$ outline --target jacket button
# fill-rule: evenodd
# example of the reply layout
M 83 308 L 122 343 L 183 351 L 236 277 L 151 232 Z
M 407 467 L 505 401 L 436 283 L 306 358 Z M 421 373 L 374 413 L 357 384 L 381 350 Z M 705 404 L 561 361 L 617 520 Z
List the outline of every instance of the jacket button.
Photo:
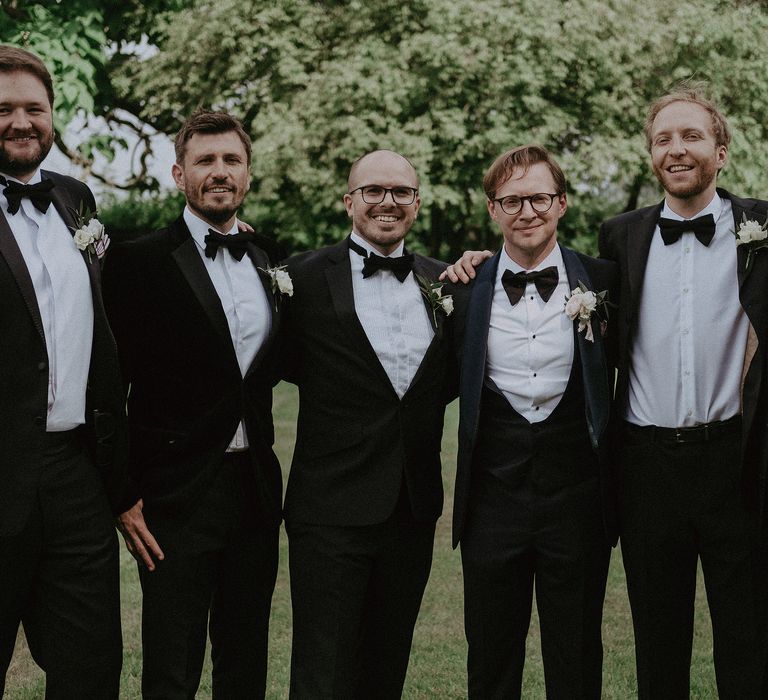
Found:
M 35 416 L 33 420 L 34 424 L 37 426 L 43 426 L 47 423 L 45 417 L 41 416 Z
M 47 363 L 44 361 L 42 361 L 38 363 L 38 370 L 42 371 L 40 372 L 47 370 Z

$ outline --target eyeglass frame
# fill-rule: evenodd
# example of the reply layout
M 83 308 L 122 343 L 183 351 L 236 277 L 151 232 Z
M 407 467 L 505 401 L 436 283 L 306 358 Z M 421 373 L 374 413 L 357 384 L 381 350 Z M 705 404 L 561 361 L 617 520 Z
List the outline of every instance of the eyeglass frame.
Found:
M 415 201 L 419 192 L 418 188 L 415 188 L 407 186 L 399 186 L 388 188 L 380 185 L 370 184 L 369 185 L 361 186 L 350 191 L 346 194 L 352 195 L 359 190 L 364 203 L 373 205 L 380 204 L 385 200 L 388 192 L 393 203 L 402 206 L 411 206 Z M 363 190 L 371 187 L 379 187 L 384 191 L 381 199 L 375 202 L 368 201 L 363 194 Z M 412 198 L 410 202 L 406 203 L 396 201 L 394 195 L 394 189 L 409 189 L 412 193 Z
M 531 208 L 535 213 L 542 214 L 547 213 L 552 207 L 555 199 L 563 195 L 565 193 L 555 193 L 539 192 L 528 196 L 508 195 L 500 198 L 490 199 L 493 204 L 498 203 L 500 207 L 507 215 L 512 216 L 519 214 L 522 210 L 527 200 L 531 207 Z M 517 197 L 520 201 L 520 208 L 514 212 L 509 212 L 503 207 L 502 200 L 512 197 Z M 540 210 L 535 207 L 532 199 L 542 195 L 550 196 L 550 202 L 546 209 Z

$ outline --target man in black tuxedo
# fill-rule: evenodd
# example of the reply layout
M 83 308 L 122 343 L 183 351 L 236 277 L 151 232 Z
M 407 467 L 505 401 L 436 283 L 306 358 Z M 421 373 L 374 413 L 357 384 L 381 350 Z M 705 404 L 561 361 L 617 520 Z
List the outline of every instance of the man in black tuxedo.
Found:
M 503 248 L 479 270 L 471 287 L 456 290 L 456 344 L 461 364 L 459 446 L 453 521 L 454 546 L 461 542 L 465 595 L 465 626 L 468 643 L 469 698 L 519 698 L 535 581 L 547 697 L 600 699 L 602 666 L 601 620 L 610 550 L 617 537 L 607 454 L 610 383 L 604 308 L 595 308 L 596 294 L 615 295 L 616 266 L 575 252 L 557 244 L 557 224 L 567 209 L 566 180 L 558 164 L 543 147 L 534 145 L 515 148 L 499 156 L 483 178 L 489 213 L 503 235 Z
M 119 523 L 129 550 L 137 558 L 143 593 L 143 694 L 145 698 L 194 698 L 203 662 L 210 614 L 214 698 L 263 698 L 266 680 L 268 616 L 277 571 L 281 489 L 281 472 L 272 448 L 272 352 L 279 323 L 280 293 L 274 291 L 269 267 L 276 254 L 270 238 L 237 230 L 236 213 L 250 185 L 251 142 L 238 121 L 226 114 L 200 111 L 185 122 L 176 139 L 175 182 L 187 199 L 183 215 L 167 228 L 117 247 L 105 273 L 105 299 L 118 343 L 124 380 L 131 387 L 128 402 L 132 507 L 120 515 Z
M 619 263 L 622 279 L 616 412 L 623 421 L 619 442 L 621 471 L 620 500 L 621 541 L 635 632 L 639 698 L 688 698 L 697 564 L 701 562 L 713 626 L 713 651 L 719 696 L 722 700 L 761 698 L 759 653 L 765 583 L 757 583 L 758 514 L 765 510 L 766 444 L 766 348 L 768 344 L 768 252 L 753 252 L 734 235 L 745 220 L 758 229 L 766 221 L 768 202 L 737 197 L 716 187 L 717 176 L 727 159 L 730 134 L 725 118 L 697 87 L 682 89 L 660 98 L 651 107 L 644 128 L 653 169 L 666 195 L 662 203 L 618 216 L 602 224 L 599 242 L 602 256 Z
M 100 261 L 105 241 L 83 241 L 84 249 L 79 249 L 73 234 L 79 227 L 75 211 L 97 212 L 93 196 L 83 182 L 39 168 L 53 144 L 53 88 L 50 74 L 37 56 L 12 46 L 0 46 L 0 411 L 0 681 L 1 696 L 19 625 L 22 621 L 32 655 L 46 673 L 46 698 L 117 698 L 122 657 L 119 600 L 118 551 L 108 494 L 115 513 L 119 511 L 125 448 L 124 406 L 115 344 L 101 300 Z
M 287 378 L 298 385 L 300 398 L 296 445 L 286 495 L 285 514 L 289 543 L 293 622 L 291 697 L 312 700 L 319 698 L 399 698 L 404 684 L 415 621 L 430 570 L 435 526 L 442 507 L 440 448 L 445 405 L 454 393 L 449 347 L 448 302 L 429 289 L 445 265 L 404 250 L 403 240 L 412 225 L 420 205 L 417 174 L 407 158 L 384 149 L 364 155 L 352 165 L 344 202 L 352 223 L 352 235 L 338 244 L 291 258 L 287 264 L 295 292 L 285 314 L 285 352 L 288 359 Z

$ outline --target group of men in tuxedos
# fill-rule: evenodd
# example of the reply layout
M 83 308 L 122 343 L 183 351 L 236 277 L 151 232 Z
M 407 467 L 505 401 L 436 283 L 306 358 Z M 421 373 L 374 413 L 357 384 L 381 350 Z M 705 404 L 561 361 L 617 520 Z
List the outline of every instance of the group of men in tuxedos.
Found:
M 519 697 L 534 585 L 539 609 L 547 695 L 552 698 L 600 698 L 602 665 L 601 620 L 610 550 L 620 532 L 635 627 L 640 698 L 687 698 L 696 564 L 701 558 L 712 616 L 718 689 L 722 698 L 762 698 L 765 614 L 761 549 L 766 427 L 766 256 L 737 247 L 732 232 L 743 217 L 763 224 L 768 204 L 714 189 L 727 156 L 729 129 L 715 106 L 693 91 L 673 93 L 652 106 L 646 129 L 654 170 L 665 190 L 665 203 L 609 220 L 600 231 L 601 261 L 557 244 L 557 224 L 567 210 L 566 176 L 542 146 L 517 147 L 497 158 L 483 180 L 490 215 L 502 233 L 503 248 L 476 272 L 469 263 L 448 273 L 475 280 L 469 286 L 436 283 L 445 265 L 406 250 L 403 242 L 421 207 L 418 174 L 407 158 L 386 149 L 367 153 L 352 164 L 344 202 L 353 230 L 344 242 L 280 262 L 279 246 L 236 220 L 250 182 L 251 142 L 239 122 L 225 113 L 200 111 L 188 118 L 177 136 L 173 178 L 187 201 L 181 216 L 167 228 L 108 250 L 101 280 L 104 245 L 77 249 L 78 212 L 96 212 L 91 191 L 74 179 L 39 169 L 53 140 L 51 76 L 36 56 L 0 45 L 0 471 L 0 693 L 21 621 L 34 658 L 47 673 L 47 698 L 118 698 L 121 655 L 117 546 L 113 515 L 139 568 L 142 591 L 143 695 L 148 698 L 194 698 L 210 635 L 214 698 L 256 698 L 265 696 L 269 611 L 276 575 L 281 514 L 288 531 L 293 615 L 291 698 L 398 698 L 402 693 L 414 626 L 430 570 L 435 526 L 442 509 L 440 446 L 445 406 L 458 392 L 461 398 L 453 541 L 462 547 L 470 698 Z M 283 377 L 298 386 L 300 403 L 296 445 L 283 510 L 281 472 L 273 450 L 272 386 Z M 601 305 L 606 292 L 620 308 L 610 319 Z M 580 301 L 575 316 L 563 308 L 566 297 Z

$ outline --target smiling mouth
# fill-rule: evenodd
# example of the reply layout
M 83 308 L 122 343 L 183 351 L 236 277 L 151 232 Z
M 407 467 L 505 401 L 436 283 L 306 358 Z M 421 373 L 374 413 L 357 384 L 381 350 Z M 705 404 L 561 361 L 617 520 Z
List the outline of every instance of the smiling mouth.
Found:
M 206 189 L 206 192 L 216 194 L 220 194 L 232 192 L 231 188 L 218 186 L 219 187 L 210 187 Z
M 391 215 L 384 215 L 378 214 L 380 215 L 373 215 L 372 218 L 377 221 L 381 223 L 394 223 L 398 221 L 399 217 Z
M 679 164 L 677 165 L 673 165 L 666 169 L 668 172 L 673 174 L 681 172 L 686 172 L 692 170 L 694 166 L 686 165 Z

